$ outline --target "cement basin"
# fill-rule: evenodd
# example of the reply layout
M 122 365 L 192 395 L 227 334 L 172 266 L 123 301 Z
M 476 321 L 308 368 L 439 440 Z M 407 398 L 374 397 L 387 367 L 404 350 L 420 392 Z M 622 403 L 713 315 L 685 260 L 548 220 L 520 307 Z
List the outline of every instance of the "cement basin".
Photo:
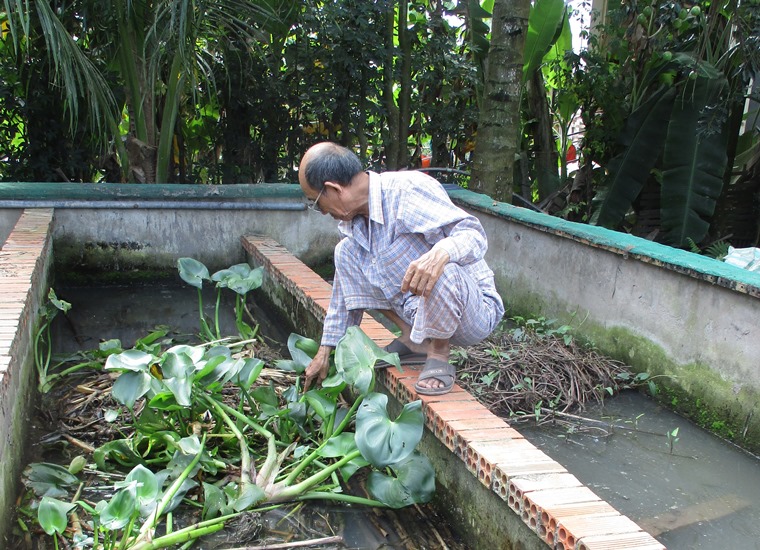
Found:
M 600 423 L 586 422 L 575 424 L 556 423 L 539 426 L 515 425 L 522 435 L 571 472 L 583 483 L 618 510 L 632 519 L 670 550 L 719 549 L 760 550 L 760 459 L 707 432 L 637 392 L 630 391 L 605 401 L 604 406 L 592 406 L 578 416 L 601 420 L 616 427 Z

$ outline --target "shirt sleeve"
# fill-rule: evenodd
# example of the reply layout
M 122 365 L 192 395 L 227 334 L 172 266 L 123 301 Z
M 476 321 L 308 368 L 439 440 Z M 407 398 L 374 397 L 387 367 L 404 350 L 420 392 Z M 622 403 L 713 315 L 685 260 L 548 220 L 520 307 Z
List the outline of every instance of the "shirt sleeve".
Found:
M 346 303 L 342 288 L 339 280 L 337 276 L 333 282 L 333 289 L 322 332 L 322 338 L 321 345 L 335 347 L 345 334 L 349 327 L 357 325 L 361 322 L 364 311 L 359 309 L 346 310 Z
M 483 259 L 487 249 L 487 237 L 479 220 L 452 203 L 446 192 L 436 180 L 413 185 L 404 190 L 399 209 L 399 226 L 405 232 L 422 234 L 427 242 L 437 248 L 444 249 L 449 255 L 450 261 L 463 266 Z
M 363 310 L 347 310 L 345 299 L 345 295 L 341 281 L 337 271 L 333 282 L 333 286 L 331 298 L 323 326 L 323 331 L 321 341 L 321 345 L 326 346 L 335 347 L 339 341 L 346 333 L 348 327 L 359 325 L 363 314 Z

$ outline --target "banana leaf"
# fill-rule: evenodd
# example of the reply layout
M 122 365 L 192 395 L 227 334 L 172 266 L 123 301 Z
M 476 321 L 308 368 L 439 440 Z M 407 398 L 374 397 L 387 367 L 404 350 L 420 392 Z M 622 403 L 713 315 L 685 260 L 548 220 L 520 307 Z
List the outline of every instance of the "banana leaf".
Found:
M 623 149 L 622 153 L 612 158 L 607 165 L 608 177 L 603 187 L 593 200 L 593 212 L 590 223 L 615 229 L 630 209 L 633 202 L 636 199 L 661 153 L 667 133 L 667 122 L 670 118 L 676 93 L 675 88 L 667 88 L 655 94 L 631 114 L 627 121 L 625 129 L 618 140 Z
M 727 137 L 724 123 L 711 123 L 705 116 L 710 114 L 709 106 L 714 105 L 727 82 L 722 78 L 700 78 L 694 81 L 693 91 L 689 85 L 683 97 L 678 99 L 675 104 L 664 148 L 661 199 L 661 223 L 666 244 L 679 247 L 687 246 L 689 238 L 697 243 L 704 239 L 709 228 L 709 220 L 715 209 L 716 202 L 721 193 L 727 160 Z
M 528 32 L 526 36 L 524 51 L 523 82 L 527 82 L 540 66 L 544 57 L 561 34 L 566 16 L 566 9 L 564 0 L 537 0 L 531 7 L 529 18 Z

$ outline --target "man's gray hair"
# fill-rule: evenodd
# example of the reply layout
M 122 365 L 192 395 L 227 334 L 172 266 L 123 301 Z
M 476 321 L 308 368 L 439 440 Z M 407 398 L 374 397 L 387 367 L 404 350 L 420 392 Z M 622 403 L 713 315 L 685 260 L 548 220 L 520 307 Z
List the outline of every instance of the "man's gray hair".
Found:
M 305 172 L 306 181 L 311 188 L 318 191 L 322 189 L 326 181 L 331 181 L 346 187 L 356 174 L 364 171 L 361 161 L 351 150 L 336 144 L 331 144 L 320 149 L 314 157 L 308 162 Z

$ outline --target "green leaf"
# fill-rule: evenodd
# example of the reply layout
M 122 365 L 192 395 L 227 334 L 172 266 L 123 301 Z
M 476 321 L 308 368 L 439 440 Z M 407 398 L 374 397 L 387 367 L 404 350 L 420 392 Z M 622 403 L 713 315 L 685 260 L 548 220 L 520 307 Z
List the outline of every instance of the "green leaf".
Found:
M 109 355 L 105 365 L 105 369 L 110 370 L 124 370 L 138 372 L 147 372 L 155 357 L 142 351 L 134 349 L 130 349 L 120 353 Z
M 355 440 L 355 434 L 349 432 L 345 432 L 330 438 L 319 451 L 319 455 L 325 458 L 333 458 L 345 456 L 354 451 L 357 447 Z
M 240 496 L 232 503 L 233 509 L 238 512 L 249 508 L 260 502 L 266 498 L 264 491 L 261 488 L 254 484 L 246 484 L 241 492 Z
M 133 408 L 136 401 L 147 393 L 150 388 L 151 376 L 146 372 L 123 372 L 114 383 L 112 389 L 111 394 L 116 401 L 131 409 Z
M 100 515 L 100 522 L 103 527 L 110 530 L 117 530 L 122 528 L 128 524 L 132 516 L 137 510 L 137 501 L 134 488 L 130 487 L 118 491 L 108 503 Z
M 177 404 L 188 408 L 191 404 L 191 396 L 193 380 L 196 367 L 194 363 L 193 358 L 183 351 L 179 353 L 174 353 L 168 350 L 162 358 L 161 365 L 163 377 L 162 381 L 165 387 L 169 389 L 175 397 Z M 194 353 L 200 359 L 201 355 Z
M 176 353 L 168 351 L 161 357 L 161 368 L 164 379 L 169 378 L 186 378 L 195 371 L 195 365 L 193 359 L 185 353 Z
M 203 280 L 209 280 L 209 272 L 205 265 L 198 261 L 192 258 L 185 257 L 178 259 L 177 264 L 180 277 L 188 284 L 199 289 L 202 288 Z
M 130 440 L 118 439 L 106 443 L 95 450 L 92 456 L 100 470 L 107 471 L 111 469 L 106 467 L 106 460 L 112 460 L 123 466 L 127 466 L 132 467 L 143 462 L 143 458 L 137 453 L 134 450 L 130 444 Z
M 528 31 L 525 39 L 524 52 L 523 82 L 527 82 L 540 66 L 543 59 L 559 36 L 566 16 L 566 9 L 564 0 L 537 0 L 531 7 L 529 18 Z
M 227 498 L 223 490 L 210 483 L 203 482 L 204 497 L 203 504 L 203 519 L 205 520 L 212 519 L 221 515 L 225 515 L 231 512 L 231 508 L 228 508 L 227 503 Z
M 197 363 L 203 359 L 204 355 L 212 356 L 222 352 L 217 348 L 222 348 L 227 351 L 229 357 L 229 349 L 225 346 L 216 346 L 206 352 L 204 346 L 177 345 L 166 350 L 166 354 L 184 355 L 188 356 L 193 363 Z
M 53 289 L 54 288 L 50 288 L 48 294 L 48 298 L 53 305 L 59 310 L 65 313 L 69 311 L 71 307 L 71 303 L 59 299 Z
M 676 93 L 675 88 L 669 88 L 657 94 L 631 114 L 626 123 L 626 127 L 618 140 L 623 148 L 622 152 L 609 161 L 607 168 L 609 173 L 603 188 L 593 199 L 594 207 L 591 223 L 610 228 L 615 228 L 625 216 L 647 180 L 660 154 L 667 132 L 667 122 L 670 118 Z
M 310 354 L 304 349 L 309 350 L 313 347 L 313 340 L 292 332 L 288 337 L 287 346 L 292 360 L 298 364 L 304 367 L 308 366 L 317 350 Z
M 224 369 L 219 366 L 231 359 L 222 355 L 217 355 L 209 358 L 208 360 L 199 362 L 200 370 L 195 375 L 195 379 L 200 381 L 200 385 L 207 386 L 214 382 L 218 381 L 223 376 L 226 371 L 225 367 Z
M 162 338 L 168 334 L 168 329 L 160 328 L 137 340 L 134 347 L 139 349 L 152 346 L 156 341 Z
M 244 360 L 242 368 L 230 380 L 231 382 L 248 390 L 258 378 L 266 364 L 262 360 L 254 358 L 248 358 Z
M 357 457 L 346 464 L 342 467 L 340 469 L 341 476 L 344 482 L 348 482 L 349 479 L 360 469 L 365 467 L 369 465 L 369 462 L 362 457 Z
M 125 482 L 134 484 L 135 494 L 138 503 L 143 506 L 150 504 L 155 501 L 159 494 L 159 486 L 155 474 L 142 465 L 138 465 L 132 469 L 126 477 Z
M 123 351 L 122 345 L 120 339 L 109 339 L 99 343 L 97 357 L 106 357 L 115 353 L 119 353 Z
M 435 473 L 429 461 L 425 456 L 416 453 L 402 462 L 391 467 L 396 477 L 388 476 L 376 471 L 370 473 L 367 482 L 367 489 L 374 498 L 392 508 L 400 508 L 408 505 L 429 502 L 435 490 Z
M 217 272 L 210 278 L 217 282 L 217 286 L 229 288 L 240 295 L 244 295 L 252 290 L 260 287 L 263 280 L 263 268 L 259 267 L 253 270 L 247 263 L 242 263 L 230 267 Z
M 176 394 L 172 391 L 158 392 L 152 397 L 148 403 L 148 407 L 164 411 L 175 411 L 184 409 L 186 406 L 178 404 Z
M 373 390 L 375 378 L 374 365 L 379 358 L 397 364 L 398 358 L 396 354 L 386 352 L 380 348 L 357 326 L 351 326 L 336 347 L 335 356 L 336 371 L 343 379 L 349 385 L 360 395 L 364 395 Z
M 63 533 L 68 524 L 68 514 L 75 506 L 75 504 L 64 502 L 48 496 L 43 496 L 40 502 L 38 510 L 38 522 L 45 532 L 49 535 L 56 533 Z
M 271 386 L 262 386 L 255 388 L 251 395 L 259 405 L 267 405 L 271 408 L 276 410 L 270 414 L 276 414 L 279 404 L 279 400 L 275 391 Z
M 725 79 L 712 79 L 698 78 L 694 83 L 693 91 L 676 101 L 664 148 L 661 196 L 661 216 L 665 242 L 675 247 L 686 247 L 689 239 L 699 243 L 706 237 L 710 224 L 710 220 L 723 187 L 723 179 L 727 162 L 727 133 L 724 126 L 713 128 L 706 127 L 701 119 L 707 107 L 715 105 L 726 84 Z
M 399 462 L 411 454 L 419 442 L 423 434 L 424 417 L 422 412 L 420 399 L 406 404 L 396 420 L 392 421 L 388 416 L 387 407 L 388 398 L 385 394 L 374 393 L 366 396 L 364 400 L 357 410 L 356 419 L 356 443 L 363 456 L 375 467 L 380 468 Z
M 77 477 L 66 468 L 56 464 L 46 463 L 31 463 L 25 473 L 29 483 L 29 485 L 38 496 L 64 496 L 66 493 L 66 488 L 76 485 L 78 481 Z
M 323 420 L 327 420 L 334 414 L 336 406 L 336 397 L 328 393 L 330 389 L 321 389 L 317 390 L 311 390 L 304 394 L 304 397 L 309 405 L 314 411 L 317 416 Z

